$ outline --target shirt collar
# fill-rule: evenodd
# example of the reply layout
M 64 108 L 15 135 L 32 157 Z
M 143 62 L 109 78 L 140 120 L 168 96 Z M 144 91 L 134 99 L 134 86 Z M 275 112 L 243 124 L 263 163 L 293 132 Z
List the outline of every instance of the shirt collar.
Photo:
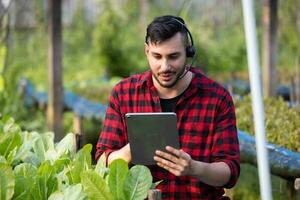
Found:
M 194 75 L 191 85 L 193 86 L 191 87 L 195 87 L 199 89 L 208 89 L 208 90 L 213 88 L 215 82 L 210 79 L 206 76 L 205 76 L 201 70 L 195 68 L 191 68 L 190 71 L 191 71 L 195 74 Z
M 153 85 L 152 78 L 152 74 L 151 70 L 147 70 L 147 71 L 141 74 L 141 77 L 138 85 L 141 86 L 148 83 L 148 84 L 152 85 L 151 84 Z

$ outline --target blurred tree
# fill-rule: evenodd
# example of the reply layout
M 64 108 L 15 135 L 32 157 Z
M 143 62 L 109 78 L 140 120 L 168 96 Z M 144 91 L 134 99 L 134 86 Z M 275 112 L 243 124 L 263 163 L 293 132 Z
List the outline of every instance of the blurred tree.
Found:
M 139 13 L 137 0 L 131 1 L 123 1 L 118 4 L 115 1 L 103 0 L 101 5 L 103 9 L 98 23 L 94 33 L 94 40 L 93 46 L 100 65 L 105 67 L 108 76 L 120 76 L 125 77 L 140 70 L 145 68 L 146 64 L 144 57 L 144 46 L 143 37 L 144 33 L 140 34 L 138 25 L 139 23 Z
M 11 15 L 11 25 L 15 27 L 16 28 L 26 29 L 35 27 L 36 26 L 36 22 L 35 11 L 36 1 L 34 0 L 20 0 L 16 1 L 12 0 L 12 4 L 10 9 Z
M 0 2 L 0 16 L 2 20 L 2 16 L 3 16 L 5 12 L 5 8 L 3 2 L 2 4 L 2 0 Z
M 299 12 L 300 6 L 296 6 L 299 4 L 299 0 L 286 0 L 284 1 L 280 1 L 278 12 L 279 23 L 278 32 L 278 53 L 279 55 L 278 60 L 278 64 L 284 72 L 295 70 L 295 61 L 300 54 L 300 37 L 296 25 L 300 23 L 298 19 Z M 280 74 L 283 75 L 285 74 Z
M 297 103 L 300 108 L 300 55 L 298 54 L 296 66 L 298 68 L 296 69 L 298 73 L 295 74 L 298 76 L 297 78 L 298 82 L 297 80 L 297 85 L 298 85 L 296 93 L 297 93 Z M 297 3 L 297 11 L 298 9 L 297 16 L 297 26 L 298 40 L 300 44 L 300 11 L 299 13 L 300 7 L 300 0 L 298 0 Z
M 246 50 L 245 41 L 243 30 L 243 22 L 241 16 L 241 2 L 237 0 L 224 1 L 212 0 L 210 1 L 194 1 L 188 10 L 184 8 L 184 12 L 188 13 L 187 21 L 193 34 L 197 51 L 197 60 L 202 69 L 212 75 L 219 74 L 218 78 L 224 78 L 224 75 L 247 70 Z
M 55 133 L 55 139 L 59 140 L 63 138 L 63 129 L 62 125 L 63 117 L 62 113 L 63 111 L 63 91 L 62 68 L 62 35 L 61 4 L 61 0 L 48 0 L 48 88 L 49 86 L 48 93 L 47 118 L 47 122 L 50 130 Z
M 144 30 L 147 25 L 147 20 L 149 8 L 149 0 L 139 0 L 139 10 L 140 14 L 139 18 L 140 30 L 143 31 L 144 31 Z
M 263 19 L 262 17 L 263 24 L 263 39 L 262 54 L 263 76 L 263 89 L 265 97 L 269 97 L 277 95 L 276 94 L 277 78 L 277 35 L 278 19 L 277 15 L 278 5 L 278 0 L 263 0 Z
M 8 65 L 8 59 L 10 50 L 11 52 L 12 46 L 12 39 L 10 23 L 10 19 L 11 19 L 9 11 L 12 1 L 7 1 L 5 5 L 1 0 L 0 3 L 0 89 L 1 87 L 3 91 L 6 83 L 4 74 L 7 69 Z
M 297 13 L 297 17 L 296 21 L 297 25 L 298 38 L 300 39 L 300 11 L 299 13 L 300 7 L 300 0 L 297 0 L 297 7 L 296 5 L 297 9 L 295 10 L 299 11 Z
M 3 71 L 5 60 L 6 49 L 4 43 L 5 37 L 5 29 L 6 27 L 4 21 L 5 8 L 1 0 L 0 2 L 0 36 L 0 92 L 1 96 L 4 89 L 4 84 Z

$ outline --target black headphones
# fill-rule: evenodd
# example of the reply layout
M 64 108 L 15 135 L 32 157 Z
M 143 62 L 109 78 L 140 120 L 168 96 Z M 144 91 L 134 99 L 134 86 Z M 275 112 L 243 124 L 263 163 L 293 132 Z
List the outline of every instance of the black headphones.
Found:
M 177 22 L 182 25 L 182 26 L 186 31 L 190 38 L 191 44 L 191 45 L 186 47 L 186 56 L 189 57 L 194 58 L 196 53 L 196 51 L 194 47 L 194 45 L 193 38 L 191 33 L 185 24 L 178 20 L 179 19 L 173 18 L 171 19 Z

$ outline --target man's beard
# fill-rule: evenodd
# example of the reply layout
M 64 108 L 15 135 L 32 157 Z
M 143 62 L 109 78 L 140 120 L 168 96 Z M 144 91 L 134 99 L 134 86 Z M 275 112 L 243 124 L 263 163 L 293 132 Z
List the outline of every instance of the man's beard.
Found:
M 185 73 L 185 71 L 186 67 L 184 67 L 178 74 L 173 82 L 166 84 L 164 84 L 160 81 L 158 76 L 161 74 L 168 73 L 174 74 L 174 72 L 170 70 L 169 70 L 162 72 L 158 73 L 158 75 L 156 74 L 152 71 L 152 75 L 153 75 L 155 79 L 161 87 L 167 88 L 171 88 L 175 86 L 180 79 L 184 77 Z

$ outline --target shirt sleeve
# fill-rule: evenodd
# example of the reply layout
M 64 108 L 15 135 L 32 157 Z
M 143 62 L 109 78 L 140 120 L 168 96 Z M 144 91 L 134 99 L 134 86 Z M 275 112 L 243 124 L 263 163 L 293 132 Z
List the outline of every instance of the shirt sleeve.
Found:
M 120 111 L 120 103 L 118 98 L 117 85 L 113 90 L 110 96 L 105 118 L 103 126 L 102 131 L 99 136 L 99 138 L 96 147 L 96 152 L 95 157 L 97 161 L 103 153 L 105 153 L 106 161 L 107 164 L 107 159 L 110 153 L 121 148 L 121 147 L 125 146 L 126 142 L 125 133 L 123 123 L 122 115 Z
M 238 138 L 237 133 L 235 112 L 233 102 L 230 94 L 226 91 L 220 103 L 217 107 L 217 113 L 215 123 L 215 132 L 213 137 L 212 158 L 212 162 L 222 162 L 226 163 L 229 167 L 231 172 L 230 180 L 222 187 L 229 188 L 234 186 L 238 179 L 240 172 L 240 155 Z

